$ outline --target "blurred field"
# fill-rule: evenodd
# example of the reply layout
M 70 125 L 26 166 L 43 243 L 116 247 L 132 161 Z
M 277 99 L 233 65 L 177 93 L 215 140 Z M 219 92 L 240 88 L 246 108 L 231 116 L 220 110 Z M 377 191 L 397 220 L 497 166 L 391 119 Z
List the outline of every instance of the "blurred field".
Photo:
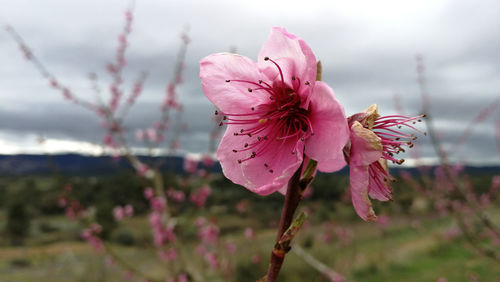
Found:
M 336 203 L 326 207 L 324 202 L 306 200 L 301 207 L 315 210 L 306 229 L 301 231 L 296 243 L 319 260 L 346 277 L 348 281 L 435 281 L 442 276 L 450 281 L 500 281 L 500 268 L 499 263 L 477 255 L 460 234 L 452 240 L 443 234 L 455 224 L 449 217 L 437 217 L 431 212 L 422 212 L 415 214 L 395 214 L 390 216 L 390 224 L 386 227 L 364 222 L 352 215 L 352 207 L 346 203 Z M 94 252 L 86 242 L 81 241 L 79 234 L 81 226 L 60 215 L 38 215 L 31 222 L 29 236 L 22 246 L 11 246 L 4 235 L 0 240 L 0 281 L 126 281 L 123 269 L 116 265 L 106 266 L 105 257 Z M 221 241 L 228 241 L 237 244 L 238 251 L 229 259 L 234 268 L 234 281 L 253 281 L 265 272 L 276 232 L 263 219 L 279 218 L 279 208 L 272 212 L 263 210 L 264 214 L 259 214 L 260 208 L 243 216 L 233 212 L 227 207 L 215 205 L 203 212 L 205 217 L 216 219 L 221 231 Z M 116 254 L 151 277 L 164 277 L 171 266 L 157 260 L 154 251 L 147 248 L 151 243 L 151 232 L 145 215 L 140 215 L 124 221 L 110 235 L 108 243 Z M 329 281 L 292 251 L 287 258 L 279 281 Z M 324 231 L 323 220 L 348 230 L 353 235 L 346 244 L 341 244 L 341 238 L 334 237 L 328 244 L 319 239 Z M 180 238 L 186 251 L 193 249 L 196 236 L 193 230 L 182 230 L 186 237 Z M 209 281 L 225 281 L 210 275 L 210 271 L 199 257 L 189 257 L 191 261 L 206 272 Z M 257 237 L 249 242 L 244 236 L 244 230 L 247 225 L 255 228 Z M 500 208 L 487 210 L 496 223 L 500 224 Z M 190 212 L 181 218 L 185 220 L 196 217 L 199 212 Z M 4 211 L 0 215 L 0 230 L 4 230 L 5 216 Z M 254 263 L 251 258 L 255 255 L 262 257 L 260 263 Z M 143 281 L 139 277 L 131 281 Z M 267 199 L 260 199 L 264 204 Z

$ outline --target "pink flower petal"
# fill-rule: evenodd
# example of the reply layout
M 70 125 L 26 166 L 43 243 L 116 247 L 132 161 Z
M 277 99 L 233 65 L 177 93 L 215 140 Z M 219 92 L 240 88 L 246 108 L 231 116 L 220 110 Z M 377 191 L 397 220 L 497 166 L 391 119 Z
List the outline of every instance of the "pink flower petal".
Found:
M 226 132 L 222 139 L 218 149 L 217 156 L 220 162 L 225 176 L 235 183 L 244 186 L 250 190 L 261 195 L 267 195 L 277 191 L 285 185 L 298 168 L 302 161 L 303 144 L 302 140 L 297 142 L 292 139 L 286 139 L 283 141 L 269 140 L 268 147 L 264 153 L 260 154 L 256 157 L 240 163 L 238 161 L 247 157 L 251 152 L 232 152 L 233 148 L 240 148 L 245 139 L 252 140 L 248 136 L 233 136 L 234 132 L 239 132 L 240 128 L 236 125 L 228 125 Z M 296 153 L 292 153 L 295 149 Z
M 310 112 L 310 119 L 314 135 L 310 137 L 306 140 L 305 154 L 312 159 L 318 161 L 319 168 L 323 171 L 328 172 L 332 172 L 341 169 L 345 164 L 343 157 L 342 151 L 349 138 L 349 131 L 343 107 L 336 99 L 333 91 L 326 83 L 318 81 L 315 86 L 314 91 L 311 95 Z
M 258 64 L 262 71 L 273 81 L 279 74 L 277 69 L 271 62 L 263 60 L 266 56 L 273 60 L 281 66 L 287 66 L 282 68 L 284 76 L 285 84 L 292 85 L 291 77 L 294 76 L 299 77 L 302 83 L 309 81 L 313 88 L 316 78 L 316 59 L 310 47 L 306 44 L 304 40 L 294 35 L 287 32 L 284 28 L 276 27 L 271 29 L 271 33 L 261 49 L 258 56 Z
M 377 218 L 372 208 L 371 202 L 368 197 L 368 191 L 369 177 L 368 166 L 356 166 L 350 165 L 350 186 L 352 202 L 356 212 L 363 220 L 368 221 L 373 221 Z
M 200 61 L 200 77 L 204 92 L 209 100 L 217 106 L 222 111 L 228 113 L 248 112 L 251 106 L 261 104 L 268 101 L 266 95 L 256 95 L 248 91 L 248 83 L 227 83 L 226 80 L 244 80 L 257 82 L 265 76 L 258 71 L 257 63 L 246 57 L 238 55 L 225 53 L 220 53 L 207 56 Z
M 351 138 L 350 165 L 356 166 L 363 165 L 368 165 L 376 161 L 382 157 L 382 148 L 381 139 L 374 133 L 370 130 L 363 127 L 358 121 L 354 121 L 351 127 L 350 140 Z

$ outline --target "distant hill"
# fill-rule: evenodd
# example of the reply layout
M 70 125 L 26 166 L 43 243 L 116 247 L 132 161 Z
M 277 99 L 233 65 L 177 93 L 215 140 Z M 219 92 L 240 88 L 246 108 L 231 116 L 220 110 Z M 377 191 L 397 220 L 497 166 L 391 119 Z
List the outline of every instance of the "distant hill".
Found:
M 109 156 L 92 156 L 76 154 L 38 155 L 18 154 L 20 155 L 0 155 L 0 175 L 26 175 L 37 174 L 42 175 L 57 172 L 68 175 L 103 175 L 115 173 L 121 170 L 126 170 L 133 171 L 133 169 L 125 158 L 116 159 Z M 169 170 L 178 173 L 184 173 L 183 164 L 183 157 L 179 156 L 149 157 L 147 156 L 138 156 L 144 163 L 159 163 L 162 170 Z M 211 172 L 221 172 L 220 164 L 216 163 L 212 168 Z
M 75 154 L 39 155 L 20 154 L 18 155 L 0 155 L 0 175 L 17 175 L 48 174 L 53 173 L 57 171 L 63 174 L 72 175 L 103 175 L 115 173 L 121 170 L 125 170 L 134 171 L 126 160 L 122 158 L 117 160 L 109 156 L 91 156 Z M 156 157 L 138 156 L 141 160 L 147 163 L 160 163 L 161 170 L 169 170 L 178 173 L 184 173 L 182 156 L 168 156 Z M 471 174 L 500 174 L 500 166 L 464 166 L 464 173 Z M 401 171 L 407 171 L 412 174 L 417 174 L 419 168 L 397 167 L 391 167 L 391 175 L 398 176 Z M 220 166 L 217 162 L 212 168 L 211 172 L 221 172 Z M 347 174 L 349 169 L 343 168 L 338 174 Z M 423 168 L 433 172 L 434 166 L 430 166 Z

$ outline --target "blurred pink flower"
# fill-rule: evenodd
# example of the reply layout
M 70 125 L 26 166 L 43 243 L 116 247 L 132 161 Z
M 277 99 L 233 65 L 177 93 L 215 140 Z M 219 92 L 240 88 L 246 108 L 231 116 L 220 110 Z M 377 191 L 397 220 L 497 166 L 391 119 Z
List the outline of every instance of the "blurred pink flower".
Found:
M 151 187 L 147 187 L 146 189 L 145 187 L 144 193 L 144 197 L 149 200 L 153 197 L 154 197 L 154 191 Z
M 213 157 L 210 155 L 204 155 L 201 160 L 204 166 L 208 168 L 214 165 L 215 163 L 214 157 Z
M 219 229 L 215 224 L 211 223 L 209 223 L 209 224 L 199 228 L 198 236 L 202 241 L 205 244 L 212 244 L 212 245 L 217 243 L 219 233 Z
M 377 219 L 377 223 L 380 227 L 385 228 L 390 224 L 390 220 L 389 216 L 388 216 L 384 214 L 380 215 Z
M 134 212 L 133 206 L 129 204 L 128 204 L 123 207 L 124 214 L 126 217 L 130 217 L 133 216 Z
M 254 230 L 250 227 L 247 227 L 245 230 L 244 235 L 245 233 L 245 238 L 249 240 L 251 240 L 255 238 L 255 234 Z
M 219 267 L 219 263 L 218 258 L 216 254 L 212 252 L 209 252 L 205 254 L 205 259 L 208 264 L 209 264 L 210 268 L 214 269 L 218 269 Z
M 243 213 L 247 211 L 248 209 L 248 201 L 244 200 L 239 201 L 236 205 L 236 210 L 241 213 Z
M 348 139 L 348 130 L 343 108 L 336 99 L 333 91 L 326 83 L 316 80 L 316 59 L 310 48 L 301 38 L 289 33 L 283 28 L 272 28 L 270 36 L 263 46 L 256 62 L 246 57 L 229 53 L 213 54 L 201 60 L 200 76 L 205 96 L 222 111 L 216 113 L 224 116 L 222 123 L 228 126 L 219 146 L 217 154 L 225 176 L 235 183 L 239 184 L 260 195 L 267 195 L 279 190 L 285 185 L 302 163 L 304 152 L 307 157 L 318 161 L 318 170 L 333 172 L 341 168 L 345 163 L 337 161 L 342 158 L 342 150 Z
M 209 186 L 207 185 L 205 185 L 198 190 L 193 193 L 191 193 L 189 198 L 191 202 L 192 202 L 196 205 L 201 208 L 202 207 L 205 205 L 206 200 L 211 193 L 211 190 Z
M 168 251 L 162 250 L 158 251 L 158 256 L 161 260 L 168 261 L 172 261 L 176 259 L 177 259 L 178 255 L 176 250 L 173 248 L 169 248 L 171 249 L 167 250 Z
M 260 255 L 256 254 L 257 255 L 253 255 L 252 258 L 252 262 L 256 264 L 260 263 L 261 262 L 261 258 Z
M 124 212 L 122 207 L 120 206 L 116 206 L 113 210 L 113 215 L 115 220 L 117 221 L 121 221 L 124 217 Z
M 158 212 L 162 212 L 165 208 L 166 204 L 166 201 L 164 197 L 154 197 L 150 199 L 150 205 L 153 210 Z
M 403 163 L 403 159 L 397 159 L 393 156 L 404 150 L 402 147 L 413 147 L 411 141 L 417 138 L 412 135 L 396 130 L 404 126 L 417 131 L 411 124 L 419 120 L 421 116 L 411 118 L 398 115 L 380 117 L 377 111 L 377 105 L 372 105 L 363 112 L 355 114 L 348 118 L 350 133 L 350 143 L 345 150 L 347 154 L 346 158 L 350 167 L 350 187 L 352 203 L 357 213 L 363 220 L 372 221 L 376 219 L 369 197 L 382 201 L 387 201 L 391 199 L 392 190 L 390 182 L 392 178 L 388 172 L 387 160 L 399 164 Z
M 192 174 L 196 173 L 198 164 L 198 160 L 192 156 L 186 155 L 184 158 L 184 170 L 189 173 Z
M 167 190 L 167 196 L 173 200 L 180 203 L 181 201 L 182 203 L 185 199 L 185 193 L 179 190 L 175 190 L 174 188 L 171 188 Z

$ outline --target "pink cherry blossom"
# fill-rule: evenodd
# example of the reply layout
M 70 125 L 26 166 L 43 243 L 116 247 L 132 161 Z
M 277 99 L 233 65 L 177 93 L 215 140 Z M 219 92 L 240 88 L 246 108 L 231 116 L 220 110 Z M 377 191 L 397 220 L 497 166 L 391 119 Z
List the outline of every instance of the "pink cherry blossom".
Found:
M 380 117 L 377 111 L 377 105 L 372 105 L 363 112 L 354 115 L 348 118 L 350 130 L 350 143 L 345 149 L 350 168 L 350 187 L 352 203 L 358 215 L 364 220 L 369 221 L 376 220 L 376 216 L 373 210 L 368 196 L 381 201 L 387 201 L 391 199 L 392 189 L 390 183 L 392 178 L 388 172 L 387 160 L 400 165 L 404 160 L 395 158 L 395 154 L 406 151 L 401 147 L 413 147 L 412 141 L 417 138 L 414 135 L 405 133 L 398 130 L 404 126 L 419 132 L 412 124 L 419 120 L 423 116 L 411 117 L 412 118 L 398 115 Z
M 121 221 L 124 217 L 125 215 L 124 216 L 124 211 L 122 207 L 120 206 L 116 206 L 113 210 L 114 219 L 117 221 Z
M 254 230 L 250 227 L 247 227 L 245 230 L 244 235 L 245 233 L 245 238 L 249 240 L 251 240 L 255 238 L 255 234 Z
M 210 188 L 208 185 L 205 185 L 198 190 L 192 193 L 191 192 L 190 198 L 189 196 L 191 202 L 192 202 L 196 205 L 201 208 L 202 207 L 205 205 L 206 200 L 211 193 L 211 189 Z
M 209 252 L 205 254 L 205 259 L 208 264 L 209 264 L 210 268 L 214 269 L 218 269 L 219 267 L 219 263 L 218 258 L 216 254 L 212 252 Z
M 144 197 L 149 200 L 154 197 L 154 193 L 155 195 L 153 188 L 149 187 L 146 187 L 144 191 Z
M 174 188 L 171 188 L 167 190 L 167 196 L 173 200 L 180 203 L 181 201 L 182 203 L 185 199 L 185 195 L 184 192 L 179 190 L 175 190 Z
M 284 28 L 272 28 L 270 36 L 261 49 L 257 62 L 240 55 L 224 53 L 210 55 L 201 60 L 200 77 L 206 97 L 218 107 L 223 118 L 222 124 L 228 125 L 218 149 L 217 156 L 221 164 L 224 175 L 235 183 L 239 184 L 260 195 L 267 195 L 276 191 L 284 186 L 302 163 L 304 154 L 311 159 L 318 161 L 318 169 L 331 172 L 340 169 L 344 163 L 337 161 L 348 138 L 348 129 L 343 108 L 335 98 L 333 90 L 324 82 L 316 81 L 316 59 L 310 48 L 301 38 L 289 33 Z
M 198 163 L 198 159 L 192 156 L 186 155 L 184 158 L 184 170 L 189 173 L 192 174 L 194 174 L 197 170 Z

